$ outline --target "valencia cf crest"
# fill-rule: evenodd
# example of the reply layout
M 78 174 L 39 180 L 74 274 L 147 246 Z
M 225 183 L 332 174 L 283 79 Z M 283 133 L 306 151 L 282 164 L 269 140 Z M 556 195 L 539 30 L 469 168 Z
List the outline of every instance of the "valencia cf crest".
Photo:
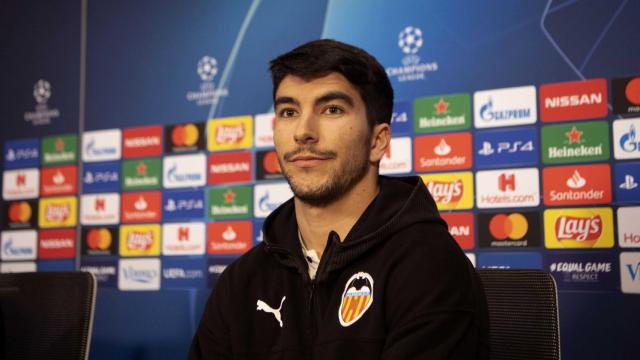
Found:
M 361 318 L 373 302 L 373 284 L 374 282 L 370 274 L 363 272 L 358 272 L 349 278 L 346 284 L 342 295 L 341 304 L 338 312 L 338 316 L 340 323 L 343 327 L 347 327 L 351 325 Z

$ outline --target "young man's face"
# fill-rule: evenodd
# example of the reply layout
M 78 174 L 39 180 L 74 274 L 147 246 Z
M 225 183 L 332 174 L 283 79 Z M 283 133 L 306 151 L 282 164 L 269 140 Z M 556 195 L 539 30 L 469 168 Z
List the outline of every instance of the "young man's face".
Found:
M 281 167 L 296 197 L 304 202 L 318 206 L 325 205 L 339 198 L 354 186 L 365 176 L 371 165 L 371 130 L 368 125 L 365 105 L 357 90 L 345 77 L 338 73 L 331 73 L 323 77 L 307 80 L 291 75 L 286 76 L 281 82 L 275 95 L 275 106 L 276 118 L 274 132 L 274 140 Z

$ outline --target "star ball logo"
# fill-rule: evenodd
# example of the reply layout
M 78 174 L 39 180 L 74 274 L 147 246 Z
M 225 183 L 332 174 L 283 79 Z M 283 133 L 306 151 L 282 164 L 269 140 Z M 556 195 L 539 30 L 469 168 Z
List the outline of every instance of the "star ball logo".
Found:
M 219 98 L 228 96 L 228 89 L 220 85 L 216 89 L 216 85 L 213 81 L 218 73 L 218 62 L 216 58 L 208 55 L 206 55 L 198 60 L 196 72 L 201 81 L 202 81 L 198 90 L 192 91 L 188 91 L 186 94 L 186 100 L 200 106 L 204 106 L 211 105 L 218 102 Z
M 199 61 L 197 67 L 197 72 L 200 77 L 202 81 L 212 81 L 218 72 L 217 61 L 214 57 L 208 56 L 203 56 Z
M 34 84 L 32 94 L 36 102 L 35 111 L 31 112 L 24 112 L 24 120 L 31 123 L 35 126 L 40 125 L 45 125 L 50 124 L 52 119 L 58 118 L 61 112 L 57 109 L 50 109 L 48 106 L 48 102 L 52 95 L 52 86 L 47 80 L 41 79 Z
M 487 248 L 526 247 L 536 247 L 540 245 L 540 217 L 538 211 L 529 211 L 525 212 L 499 213 L 482 213 L 478 214 L 479 229 L 480 247 Z
M 438 70 L 438 64 L 436 61 L 426 62 L 421 62 L 421 58 L 418 54 L 420 50 L 425 44 L 423 31 L 419 28 L 414 26 L 407 26 L 399 32 L 397 45 L 404 55 L 401 66 L 386 67 L 387 74 L 391 79 L 395 78 L 400 82 L 422 80 L 426 79 L 427 72 L 434 72 Z

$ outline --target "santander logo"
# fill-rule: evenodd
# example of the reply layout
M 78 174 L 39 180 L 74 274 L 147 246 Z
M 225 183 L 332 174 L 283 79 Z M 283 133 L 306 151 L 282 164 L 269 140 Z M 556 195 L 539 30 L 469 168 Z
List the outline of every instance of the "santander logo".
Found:
M 579 170 L 575 170 L 572 176 L 568 179 L 567 178 L 566 184 L 569 188 L 574 189 L 579 189 L 585 186 L 587 182 L 585 178 L 582 177 L 578 171 Z
M 463 181 L 459 179 L 453 182 L 437 181 L 430 181 L 426 184 L 429 191 L 436 202 L 442 204 L 457 203 L 462 197 L 464 189 Z
M 596 215 L 589 217 L 563 216 L 558 217 L 555 223 L 555 231 L 557 239 L 561 241 L 564 240 L 574 240 L 579 242 L 596 240 L 601 236 L 602 230 L 602 219 L 600 215 Z
M 434 152 L 436 155 L 443 156 L 448 155 L 452 150 L 451 146 L 447 144 L 444 138 L 442 138 L 439 144 L 434 148 Z

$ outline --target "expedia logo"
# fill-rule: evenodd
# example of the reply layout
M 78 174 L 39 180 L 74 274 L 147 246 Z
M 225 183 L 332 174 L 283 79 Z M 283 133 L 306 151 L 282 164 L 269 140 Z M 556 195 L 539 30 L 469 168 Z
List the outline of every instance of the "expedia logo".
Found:
M 373 289 L 374 281 L 370 274 L 363 272 L 359 272 L 350 277 L 346 284 L 342 295 L 342 299 L 340 307 L 338 311 L 338 316 L 340 324 L 344 327 L 348 327 L 360 319 L 370 307 L 373 302 Z

